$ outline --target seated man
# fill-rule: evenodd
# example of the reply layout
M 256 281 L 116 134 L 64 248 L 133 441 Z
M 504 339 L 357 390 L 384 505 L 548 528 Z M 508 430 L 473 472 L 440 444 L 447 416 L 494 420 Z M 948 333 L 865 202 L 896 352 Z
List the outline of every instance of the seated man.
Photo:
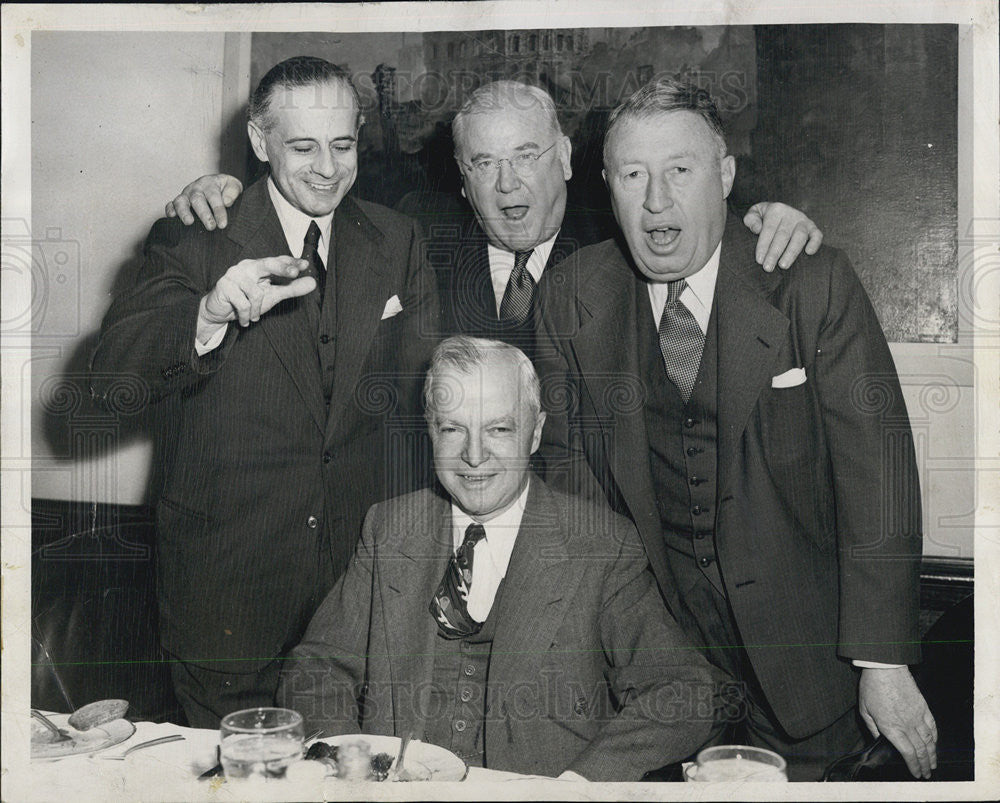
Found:
M 603 507 L 554 491 L 527 469 L 530 456 L 539 445 L 543 423 L 537 375 L 523 351 L 499 342 L 461 336 L 447 339 L 436 349 L 423 390 L 439 488 L 423 490 L 375 505 L 369 512 L 353 562 L 321 606 L 282 672 L 278 702 L 303 713 L 308 729 L 323 728 L 327 735 L 354 732 L 406 735 L 447 747 L 471 765 L 525 773 L 602 780 L 638 781 L 648 771 L 687 757 L 712 736 L 722 677 L 687 641 L 662 603 L 633 524 Z

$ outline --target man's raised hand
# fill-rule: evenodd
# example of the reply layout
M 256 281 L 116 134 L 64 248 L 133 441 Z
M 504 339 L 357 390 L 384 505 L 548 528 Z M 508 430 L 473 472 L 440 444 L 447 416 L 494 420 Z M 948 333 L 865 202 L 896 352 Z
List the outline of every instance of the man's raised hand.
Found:
M 316 288 L 316 280 L 310 276 L 298 276 L 310 266 L 307 261 L 289 256 L 279 256 L 260 259 L 243 260 L 227 270 L 214 287 L 201 301 L 198 326 L 213 327 L 236 320 L 244 327 L 256 321 L 283 300 L 307 294 Z
M 204 175 L 188 184 L 177 197 L 165 206 L 166 217 L 178 217 L 186 226 L 194 223 L 193 210 L 206 229 L 225 228 L 228 222 L 227 210 L 241 193 L 244 187 L 236 178 L 225 174 Z

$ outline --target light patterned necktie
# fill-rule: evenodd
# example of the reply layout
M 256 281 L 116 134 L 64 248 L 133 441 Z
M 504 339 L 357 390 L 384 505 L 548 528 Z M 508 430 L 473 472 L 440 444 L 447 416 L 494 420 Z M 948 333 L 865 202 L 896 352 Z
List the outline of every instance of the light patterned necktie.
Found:
M 472 580 L 474 546 L 486 536 L 485 529 L 481 524 L 473 523 L 467 527 L 463 542 L 451 559 L 430 605 L 430 612 L 437 622 L 440 634 L 447 638 L 452 639 L 473 635 L 481 629 L 482 623 L 473 619 L 468 612 L 467 602 Z
M 667 375 L 678 389 L 685 403 L 689 400 L 698 374 L 705 337 L 692 313 L 679 299 L 686 286 L 684 279 L 668 283 L 668 295 L 663 310 L 658 330 L 660 347 Z
M 321 233 L 316 221 L 312 220 L 309 226 L 305 238 L 301 258 L 309 262 L 310 268 L 301 275 L 311 275 L 316 279 L 317 285 L 318 300 L 321 308 L 325 295 L 326 271 L 318 251 Z
M 535 287 L 535 283 L 527 268 L 527 264 L 533 251 L 515 252 L 515 262 L 514 267 L 509 277 L 499 311 L 500 320 L 521 323 L 526 321 L 531 313 Z

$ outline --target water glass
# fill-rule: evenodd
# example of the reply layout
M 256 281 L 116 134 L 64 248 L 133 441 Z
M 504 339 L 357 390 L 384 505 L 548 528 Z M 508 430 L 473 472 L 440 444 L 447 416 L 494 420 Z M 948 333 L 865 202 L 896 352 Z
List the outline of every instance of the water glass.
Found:
M 699 751 L 696 764 L 684 772 L 686 780 L 701 782 L 787 782 L 786 763 L 785 759 L 775 752 L 761 748 L 739 745 L 720 745 Z
M 284 777 L 288 765 L 303 758 L 304 727 L 302 716 L 296 711 L 280 708 L 255 708 L 238 711 L 227 715 L 222 719 L 220 731 L 221 738 L 220 761 L 227 779 L 263 779 Z

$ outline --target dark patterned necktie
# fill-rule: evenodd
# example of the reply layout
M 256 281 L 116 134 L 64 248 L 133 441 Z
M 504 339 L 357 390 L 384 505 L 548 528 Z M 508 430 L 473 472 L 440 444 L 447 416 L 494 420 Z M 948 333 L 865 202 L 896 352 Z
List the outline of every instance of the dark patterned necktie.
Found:
M 526 266 L 533 251 L 515 252 L 515 264 L 508 280 L 500 307 L 499 316 L 501 320 L 522 323 L 526 321 L 531 313 L 535 283 Z
M 469 615 L 467 605 L 468 595 L 471 587 L 474 549 L 476 543 L 485 538 L 485 529 L 481 524 L 473 523 L 468 526 L 462 544 L 451 558 L 435 595 L 430 604 L 430 612 L 437 622 L 439 631 L 444 637 L 452 639 L 472 635 L 480 630 L 482 623 L 476 621 Z
M 310 266 L 308 270 L 301 275 L 311 275 L 316 279 L 319 305 L 322 306 L 325 295 L 326 271 L 318 251 L 321 233 L 317 224 L 314 219 L 310 224 L 305 237 L 301 258 L 308 261 Z
M 660 347 L 667 375 L 678 389 L 685 403 L 689 400 L 696 380 L 704 344 L 704 335 L 690 310 L 679 300 L 686 286 L 684 279 L 668 283 L 668 295 L 665 303 L 658 330 Z

